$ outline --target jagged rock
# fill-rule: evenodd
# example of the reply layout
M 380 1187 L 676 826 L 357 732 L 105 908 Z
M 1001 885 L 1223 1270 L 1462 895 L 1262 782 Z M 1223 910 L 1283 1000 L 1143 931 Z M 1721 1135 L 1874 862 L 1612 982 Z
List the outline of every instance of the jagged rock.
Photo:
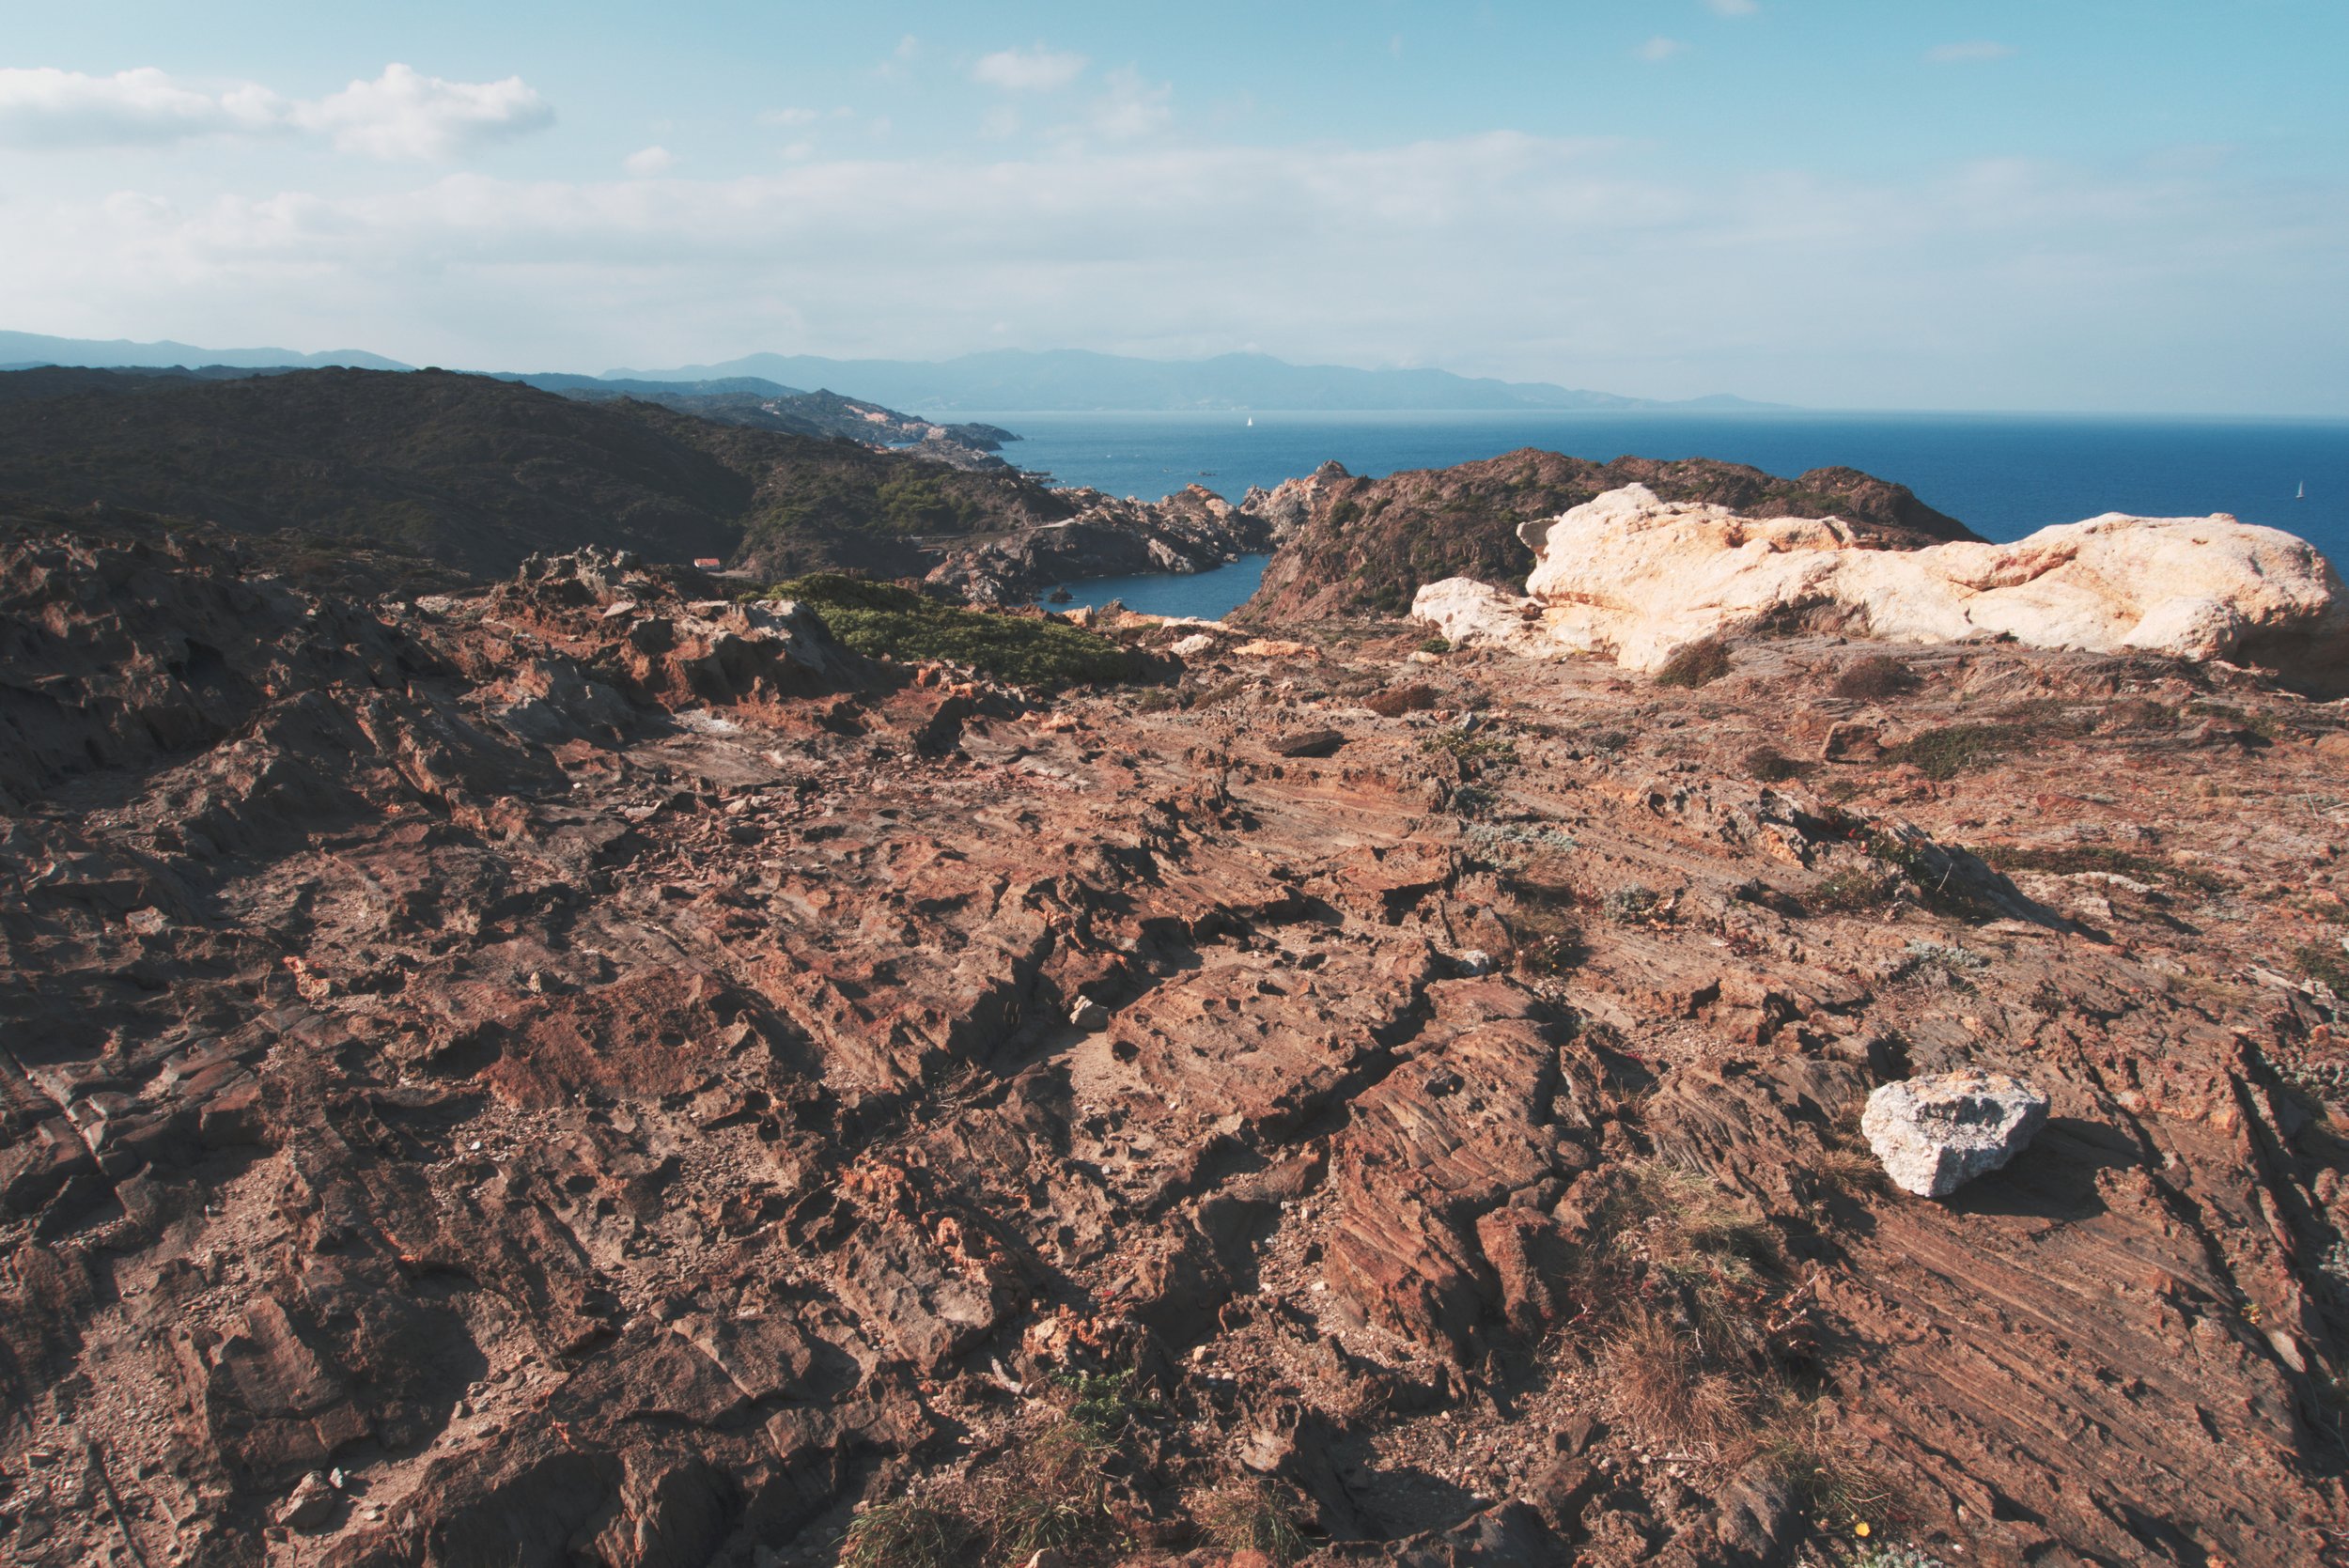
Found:
M 1869 1095 L 1861 1128 L 1894 1183 L 1914 1195 L 1944 1197 L 1979 1174 L 2003 1167 L 2028 1145 L 2047 1117 L 2049 1100 L 2028 1083 L 2007 1075 L 1969 1070 L 1881 1085 Z
M 1627 669 L 1656 670 L 1690 643 L 1768 626 L 1797 625 L 1920 644 L 2004 637 L 2030 645 L 2257 663 L 2315 687 L 2340 686 L 2349 647 L 2349 591 L 2314 546 L 2277 530 L 2245 525 L 2230 516 L 2155 519 L 2110 513 L 2001 545 L 1966 542 L 1890 551 L 1845 520 L 1744 516 L 1719 505 L 1665 502 L 1643 485 L 1628 485 L 1571 509 L 1541 530 L 1523 600 L 1461 578 L 1423 587 L 1413 610 L 1455 644 L 1608 654 Z

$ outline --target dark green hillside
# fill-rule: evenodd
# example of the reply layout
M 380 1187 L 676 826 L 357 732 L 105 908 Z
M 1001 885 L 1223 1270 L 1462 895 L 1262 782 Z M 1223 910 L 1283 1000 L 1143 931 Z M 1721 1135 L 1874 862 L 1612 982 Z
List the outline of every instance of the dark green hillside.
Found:
M 638 402 L 583 403 L 503 380 L 435 371 L 405 373 L 323 369 L 230 381 L 151 380 L 139 396 L 66 388 L 52 372 L 10 373 L 45 379 L 51 396 L 15 397 L 0 375 L 0 493 L 74 509 L 103 505 L 210 520 L 231 532 L 400 552 L 483 577 L 506 574 L 527 554 L 591 544 L 636 550 L 656 562 L 751 553 L 770 576 L 836 566 L 899 573 L 921 566 L 911 535 L 968 532 L 1062 515 L 1066 504 L 1013 474 L 968 474 L 847 442 L 711 423 Z

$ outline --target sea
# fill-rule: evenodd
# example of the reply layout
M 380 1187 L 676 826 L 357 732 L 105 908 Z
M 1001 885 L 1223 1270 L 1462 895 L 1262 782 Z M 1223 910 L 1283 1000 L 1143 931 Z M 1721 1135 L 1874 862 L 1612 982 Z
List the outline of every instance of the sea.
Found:
M 1195 482 L 1237 503 L 1251 485 L 1271 486 L 1333 458 L 1361 476 L 1450 465 L 1532 445 L 1597 461 L 1626 456 L 1733 459 L 1789 477 L 1814 467 L 1844 464 L 1907 486 L 1926 503 L 1998 542 L 2111 510 L 2148 516 L 2199 516 L 2220 511 L 2310 539 L 2338 566 L 2349 560 L 2349 422 L 1990 414 L 1852 414 L 1787 411 L 1682 412 L 1016 412 L 967 415 L 1019 433 L 1002 455 L 1022 468 L 1050 472 L 1055 481 L 1152 501 Z M 1065 584 L 1074 605 L 1114 599 L 1153 613 L 1220 617 L 1253 594 L 1267 558 L 1256 555 L 1206 573 L 1090 580 Z

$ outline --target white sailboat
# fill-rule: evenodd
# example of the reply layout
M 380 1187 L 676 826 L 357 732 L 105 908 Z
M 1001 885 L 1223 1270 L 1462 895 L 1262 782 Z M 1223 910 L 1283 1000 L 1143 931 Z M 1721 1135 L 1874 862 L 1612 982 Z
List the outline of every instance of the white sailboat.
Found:
M 1252 427 L 1253 422 L 1252 415 L 1249 415 L 1245 422 L 1247 427 Z
M 2303 480 L 2299 485 L 2294 499 L 2297 501 L 2305 501 L 2305 481 Z

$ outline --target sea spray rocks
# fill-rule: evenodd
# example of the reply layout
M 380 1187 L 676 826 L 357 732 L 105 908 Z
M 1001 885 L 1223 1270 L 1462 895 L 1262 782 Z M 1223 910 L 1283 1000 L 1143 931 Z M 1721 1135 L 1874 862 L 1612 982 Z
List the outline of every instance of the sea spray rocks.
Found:
M 2113 513 L 2041 531 L 2011 544 L 1958 542 L 1893 550 L 1842 518 L 1748 517 L 1716 504 L 1668 502 L 1636 483 L 1609 492 L 1528 532 L 1537 557 L 1521 598 L 1461 578 L 1421 588 L 1412 609 L 1455 644 L 1609 654 L 1627 669 L 1657 670 L 1681 647 L 1708 637 L 1794 626 L 1895 641 L 1951 643 L 1999 638 L 2034 645 L 2260 664 L 2310 686 L 2339 687 L 2349 650 L 2349 594 L 2332 567 L 2304 539 L 2227 517 L 2152 519 Z
M 1969 1069 L 1881 1085 L 1869 1095 L 1861 1128 L 1894 1183 L 1910 1193 L 1934 1198 L 1944 1197 L 1977 1175 L 2004 1166 L 2030 1142 L 2047 1117 L 2048 1099 L 2030 1085 L 2008 1075 Z

